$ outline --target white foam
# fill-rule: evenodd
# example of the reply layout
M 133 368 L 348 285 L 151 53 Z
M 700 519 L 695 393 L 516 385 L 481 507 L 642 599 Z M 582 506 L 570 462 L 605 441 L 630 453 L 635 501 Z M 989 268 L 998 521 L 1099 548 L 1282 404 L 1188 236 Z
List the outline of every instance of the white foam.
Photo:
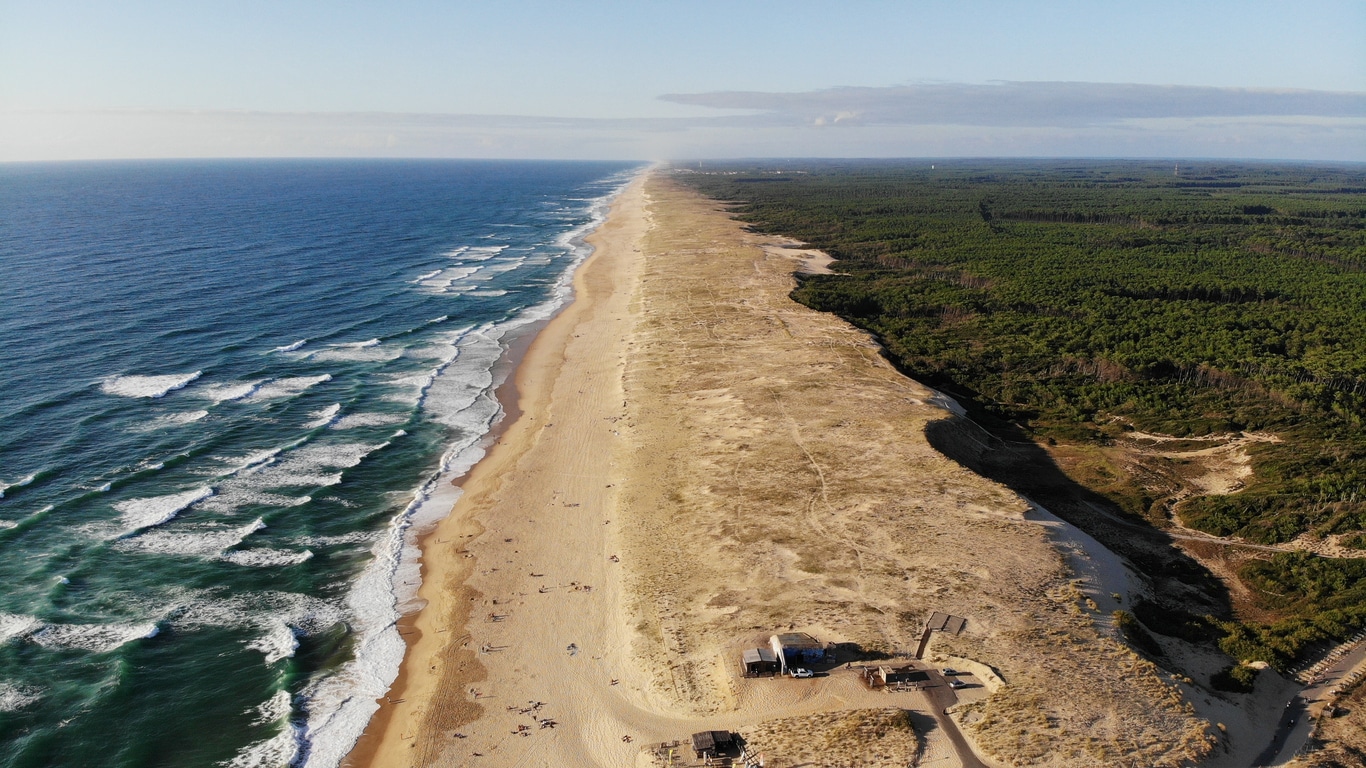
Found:
M 342 406 L 338 403 L 335 403 L 328 407 L 310 414 L 313 420 L 305 424 L 305 428 L 312 429 L 326 426 L 331 423 L 340 411 Z
M 260 651 L 265 657 L 265 663 L 268 665 L 293 656 L 298 646 L 298 639 L 293 629 L 281 620 L 272 620 L 266 623 L 264 634 L 247 644 L 247 649 Z M 289 699 L 286 693 L 284 704 L 286 715 L 289 707 Z M 267 721 L 277 720 L 282 716 L 277 716 Z
M 0 645 L 12 639 L 26 636 L 39 628 L 43 625 L 37 618 L 26 615 L 6 613 L 0 612 Z
M 486 290 L 482 291 L 471 291 L 466 295 L 477 297 L 498 297 L 507 295 L 508 291 L 504 290 Z
M 263 725 L 281 721 L 289 717 L 292 713 L 292 697 L 288 691 L 282 690 L 260 705 L 252 709 L 258 716 L 253 720 L 253 725 Z
M 182 388 L 202 375 L 202 371 L 196 371 L 192 373 L 155 376 L 115 376 L 105 380 L 100 387 L 107 394 L 127 397 L 144 398 L 161 398 L 169 392 Z
M 367 343 L 334 345 L 311 354 L 309 358 L 316 361 L 386 362 L 395 359 L 402 355 L 403 351 L 401 347 L 390 347 L 378 346 L 378 340 L 374 340 L 374 344 Z
M 443 360 L 449 356 L 451 351 L 451 345 L 433 344 L 423 344 L 406 348 L 403 353 L 403 357 L 414 360 Z M 407 380 L 423 382 L 417 388 L 425 387 L 427 376 L 406 376 L 396 380 L 401 382 Z
M 317 376 L 305 377 L 288 377 L 271 380 L 261 385 L 246 398 L 252 400 L 278 399 L 296 396 L 318 384 L 331 380 L 330 373 Z
M 314 557 L 310 550 L 294 551 L 265 548 L 254 548 L 243 550 L 237 550 L 220 555 L 220 559 L 239 565 L 254 567 L 276 567 L 298 565 Z
M 442 269 L 437 269 L 420 276 L 414 280 L 410 281 L 413 284 L 419 284 L 442 273 Z
M 298 728 L 286 719 L 281 724 L 279 733 L 270 739 L 249 746 L 229 761 L 218 763 L 226 768 L 280 768 L 284 766 L 293 766 L 298 758 L 301 750 Z
M 360 413 L 349 415 L 338 420 L 330 428 L 339 430 L 363 427 L 389 425 L 407 422 L 409 416 L 401 414 L 379 413 Z
M 208 416 L 209 412 L 205 410 L 193 411 L 162 415 L 151 420 L 136 428 L 139 431 L 147 432 L 196 422 Z
M 130 642 L 155 636 L 159 632 L 157 622 L 85 624 L 48 624 L 29 636 L 30 640 L 44 647 L 87 650 L 98 653 L 110 652 Z
M 283 507 L 302 505 L 311 501 L 310 497 L 297 498 L 271 493 L 273 489 L 304 487 L 317 488 L 335 485 L 343 481 L 341 470 L 357 465 L 367 455 L 386 446 L 387 442 L 376 444 L 353 442 L 331 443 L 303 443 L 302 439 L 289 446 L 293 450 L 280 449 L 255 455 L 216 486 L 214 496 L 202 502 L 202 510 L 228 513 L 249 504 Z
M 170 626 L 175 629 L 189 631 L 210 627 L 245 629 L 260 629 L 280 622 L 296 629 L 298 634 L 307 635 L 322 631 L 343 620 L 346 616 L 338 606 L 320 599 L 297 593 L 268 591 L 239 594 L 225 599 L 214 592 L 202 591 L 187 595 L 169 620 Z
M 263 486 L 278 488 L 301 487 L 314 487 L 321 488 L 339 484 L 343 477 L 340 472 L 325 474 L 291 474 L 289 470 L 293 467 L 282 466 L 279 472 L 268 471 L 262 474 L 259 479 Z
M 320 535 L 299 537 L 292 542 L 307 547 L 321 547 L 354 544 L 372 544 L 376 539 L 378 535 L 367 532 L 355 532 L 353 533 L 328 536 Z
M 219 476 L 229 478 L 240 474 L 258 471 L 261 467 L 273 463 L 279 454 L 305 442 L 307 438 L 303 437 L 276 448 L 250 454 L 244 457 L 231 457 L 215 456 L 214 458 L 220 461 L 227 462 L 230 468 L 225 472 L 213 473 Z
M 310 443 L 291 452 L 285 458 L 283 464 L 286 468 L 303 467 L 323 467 L 344 469 L 356 466 L 363 458 L 376 451 L 386 447 L 388 443 L 371 444 L 354 442 L 342 443 Z
M 5 491 L 11 488 L 23 487 L 35 481 L 36 475 L 31 474 L 26 477 L 13 483 L 5 483 L 0 480 L 0 499 L 4 498 Z
M 463 266 L 446 268 L 438 271 L 433 275 L 428 275 L 415 283 L 430 292 L 437 293 L 450 292 L 458 281 L 470 278 L 484 268 L 481 264 L 474 266 Z
M 486 271 L 486 275 L 492 274 L 493 275 L 513 271 L 519 268 L 525 263 L 526 257 L 512 257 L 514 258 L 499 259 L 491 263 Z
M 229 527 L 219 525 L 201 526 L 186 530 L 153 530 L 120 541 L 117 548 L 159 554 L 182 555 L 215 555 L 239 544 L 253 533 L 266 527 L 262 519 L 258 518 L 243 526 Z
M 121 513 L 120 523 L 124 526 L 124 536 L 146 528 L 163 524 L 174 518 L 178 513 L 191 505 L 210 497 L 214 491 L 207 486 L 178 493 L 163 496 L 131 499 L 116 503 L 114 508 Z
M 203 510 L 216 512 L 231 513 L 242 507 L 250 505 L 283 508 L 301 506 L 312 501 L 310 496 L 292 497 L 264 492 L 251 487 L 221 486 L 214 496 L 201 502 Z
M 293 352 L 303 347 L 307 343 L 308 339 L 302 339 L 288 345 L 274 348 L 272 352 Z
M 0 682 L 0 712 L 15 712 L 27 707 L 39 700 L 41 696 L 38 690 L 24 686 L 18 686 L 8 683 Z
M 0 530 L 6 530 L 15 528 L 18 526 L 18 522 L 10 520 L 0 520 Z
M 373 546 L 374 557 L 353 585 L 347 597 L 355 639 L 354 658 L 334 673 L 316 680 L 304 693 L 307 720 L 300 732 L 306 747 L 301 763 L 308 768 L 336 768 L 356 742 L 397 674 L 406 648 L 395 623 L 403 609 L 415 606 L 415 585 L 419 580 L 418 551 L 413 534 L 446 515 L 461 492 L 449 482 L 484 455 L 479 442 L 500 410 L 491 392 L 496 383 L 492 365 L 504 351 L 499 341 L 511 330 L 548 318 L 571 295 L 572 268 L 590 253 L 580 238 L 603 220 L 609 201 L 619 192 L 619 188 L 593 203 L 590 222 L 558 238 L 574 256 L 555 286 L 551 300 L 521 312 L 515 319 L 499 326 L 483 328 L 460 340 L 460 349 L 433 371 L 433 381 L 421 389 L 420 402 L 423 410 L 442 422 L 457 426 L 457 440 L 443 456 L 438 470 L 415 494 L 411 503 L 392 519 L 382 538 Z
M 460 417 L 482 396 L 489 392 L 493 379 L 493 367 L 504 351 L 500 342 L 501 332 L 488 328 L 471 332 L 458 342 L 456 355 L 437 370 L 420 399 L 421 408 L 438 421 L 449 426 L 472 427 L 468 419 Z
M 507 249 L 510 245 L 500 245 L 496 246 L 482 246 L 469 248 L 461 257 L 463 260 L 474 261 L 482 261 L 493 257 Z
M 228 402 L 242 399 L 254 393 L 262 381 L 230 382 L 202 386 L 194 390 L 194 394 L 217 403 Z

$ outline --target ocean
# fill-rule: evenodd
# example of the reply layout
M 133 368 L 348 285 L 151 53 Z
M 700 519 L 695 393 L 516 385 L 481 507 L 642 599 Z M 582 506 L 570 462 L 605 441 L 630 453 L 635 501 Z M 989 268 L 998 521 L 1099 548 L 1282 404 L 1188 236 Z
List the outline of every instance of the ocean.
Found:
M 0 165 L 0 543 L 0 763 L 6 766 L 337 766 L 357 738 L 394 675 L 405 647 L 393 624 L 416 590 L 414 531 L 446 514 L 459 492 L 450 483 L 481 457 L 481 441 L 502 412 L 492 392 L 506 372 L 507 346 L 568 300 L 570 274 L 589 251 L 582 241 L 638 166 L 601 163 L 442 161 L 160 161 Z

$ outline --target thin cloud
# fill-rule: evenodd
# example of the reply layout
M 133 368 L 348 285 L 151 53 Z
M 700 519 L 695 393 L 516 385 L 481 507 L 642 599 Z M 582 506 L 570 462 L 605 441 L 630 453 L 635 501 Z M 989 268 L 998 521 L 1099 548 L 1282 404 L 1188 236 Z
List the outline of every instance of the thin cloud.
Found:
M 1046 157 L 1222 157 L 1363 162 L 1366 158 L 1366 94 L 1062 83 L 1006 83 L 981 86 L 946 85 L 836 89 L 796 94 L 730 93 L 673 96 L 697 104 L 746 111 L 705 117 L 610 119 L 464 114 L 263 112 L 216 110 L 164 110 L 0 111 L 0 161 L 181 157 L 455 157 L 474 158 L 639 159 L 755 157 Z
M 1300 116 L 1342 118 L 1366 118 L 1366 93 L 1071 82 L 1003 82 L 992 84 L 934 84 L 881 87 L 845 87 L 797 93 L 744 92 L 738 91 L 664 95 L 659 98 L 673 103 L 727 109 L 759 110 L 770 122 L 815 125 L 947 125 L 1072 127 L 1151 118 L 1263 117 Z

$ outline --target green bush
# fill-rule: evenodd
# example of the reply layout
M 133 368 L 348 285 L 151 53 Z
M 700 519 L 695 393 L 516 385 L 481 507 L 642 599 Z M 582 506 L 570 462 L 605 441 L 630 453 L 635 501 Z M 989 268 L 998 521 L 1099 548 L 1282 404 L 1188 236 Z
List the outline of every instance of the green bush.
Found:
M 1160 645 L 1144 627 L 1134 615 L 1124 610 L 1115 610 L 1112 615 L 1117 627 L 1126 641 L 1135 648 L 1150 656 L 1158 657 L 1165 656 L 1165 652 Z
M 1212 674 L 1210 682 L 1212 687 L 1217 690 L 1242 693 L 1247 693 L 1253 690 L 1258 672 L 1255 668 L 1240 664 L 1236 664 Z

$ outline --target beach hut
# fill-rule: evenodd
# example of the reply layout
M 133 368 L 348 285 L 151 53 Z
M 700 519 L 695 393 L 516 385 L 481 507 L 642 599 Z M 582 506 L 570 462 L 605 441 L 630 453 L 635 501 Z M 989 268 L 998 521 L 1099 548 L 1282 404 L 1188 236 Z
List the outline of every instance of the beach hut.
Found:
M 807 633 L 780 633 L 770 637 L 770 646 L 781 666 L 781 671 L 787 673 L 790 668 L 826 661 L 826 646 Z
M 734 747 L 734 736 L 728 731 L 705 731 L 692 734 L 692 743 L 696 758 L 718 757 Z
M 918 647 L 915 654 L 915 659 L 923 659 L 925 651 L 931 638 L 933 632 L 943 632 L 957 636 L 962 632 L 966 625 L 966 618 L 940 612 L 933 612 L 931 616 L 927 621 Z
M 781 666 L 774 652 L 769 648 L 746 649 L 742 655 L 742 665 L 745 677 L 756 677 L 768 675 L 777 675 L 781 670 Z

